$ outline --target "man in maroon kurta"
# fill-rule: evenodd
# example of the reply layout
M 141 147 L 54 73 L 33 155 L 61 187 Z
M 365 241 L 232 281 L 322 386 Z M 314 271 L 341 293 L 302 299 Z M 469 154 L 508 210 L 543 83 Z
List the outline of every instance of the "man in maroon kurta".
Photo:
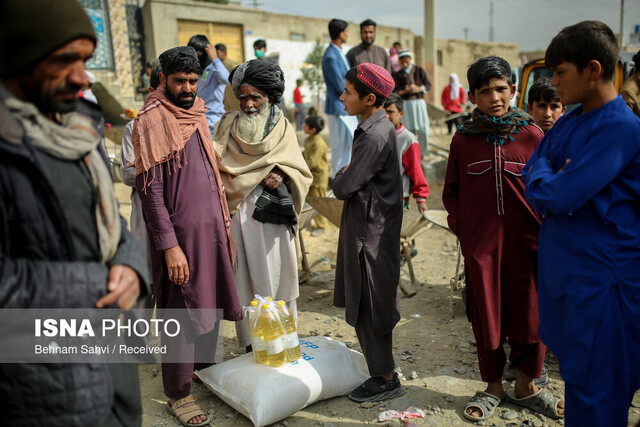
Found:
M 467 310 L 477 344 L 478 361 L 482 380 L 488 383 L 486 391 L 476 393 L 465 409 L 464 416 L 475 421 L 488 418 L 505 396 L 502 380 L 506 357 L 502 344 L 508 342 L 511 348 L 510 360 L 517 370 L 515 390 L 517 396 L 529 396 L 536 402 L 542 395 L 532 380 L 541 376 L 545 349 L 538 335 L 539 320 L 536 278 L 537 266 L 537 245 L 540 219 L 525 199 L 522 169 L 534 151 L 543 134 L 529 115 L 508 105 L 515 91 L 508 63 L 501 58 L 487 57 L 479 60 L 470 67 L 468 72 L 470 100 L 477 105 L 472 117 L 454 136 L 451 145 L 443 193 L 443 202 L 449 214 L 448 221 L 450 228 L 459 238 L 466 268 L 468 305 Z M 552 397 L 546 396 L 541 407 L 547 405 Z
M 235 286 L 232 266 L 235 254 L 235 245 L 230 234 L 230 218 L 218 170 L 205 112 L 204 101 L 196 96 L 200 68 L 195 51 L 189 47 L 179 47 L 167 51 L 160 56 L 165 86 L 152 93 L 138 116 L 132 139 L 136 156 L 136 184 L 141 200 L 151 244 L 153 279 L 158 308 L 187 309 L 191 322 L 190 327 L 173 338 L 163 337 L 163 342 L 182 360 L 201 360 L 201 354 L 214 355 L 217 338 L 217 319 L 214 311 L 195 311 L 195 309 L 222 309 L 226 320 L 241 320 L 241 311 Z M 209 420 L 190 397 L 190 384 L 193 371 L 211 365 L 212 361 L 207 363 L 162 363 L 164 392 L 169 398 L 170 407 L 182 421 L 197 425 L 208 424 Z

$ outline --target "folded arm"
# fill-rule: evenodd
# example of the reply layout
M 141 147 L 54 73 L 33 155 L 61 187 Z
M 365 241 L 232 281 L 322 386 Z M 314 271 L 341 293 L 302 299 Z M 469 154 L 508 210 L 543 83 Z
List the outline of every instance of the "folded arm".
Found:
M 368 141 L 360 144 L 353 152 L 351 162 L 337 172 L 333 180 L 332 188 L 336 197 L 342 200 L 347 199 L 366 185 L 381 168 L 391 152 L 385 149 L 387 145 L 373 141 Z
M 630 142 L 623 136 L 632 134 L 629 129 L 620 129 L 625 126 L 621 123 L 616 130 L 602 128 L 594 132 L 590 137 L 587 144 L 570 159 L 562 159 L 561 166 L 556 170 L 545 156 L 540 155 L 543 149 L 543 143 L 538 148 L 523 170 L 526 188 L 526 198 L 537 211 L 544 214 L 548 211 L 558 214 L 564 214 L 569 213 L 579 208 L 591 199 L 625 169 L 631 160 L 637 156 L 638 144 Z

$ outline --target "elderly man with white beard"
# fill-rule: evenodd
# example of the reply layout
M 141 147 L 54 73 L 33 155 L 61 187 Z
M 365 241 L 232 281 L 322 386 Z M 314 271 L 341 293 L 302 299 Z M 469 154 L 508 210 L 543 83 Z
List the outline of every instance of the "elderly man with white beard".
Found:
M 238 248 L 237 269 L 235 277 L 240 303 L 247 306 L 255 294 L 285 301 L 293 315 L 297 319 L 297 307 L 296 300 L 299 295 L 297 261 L 294 237 L 296 232 L 297 220 L 312 180 L 312 175 L 302 155 L 294 129 L 278 106 L 284 91 L 284 75 L 280 67 L 267 61 L 251 60 L 240 65 L 232 71 L 229 78 L 234 94 L 240 100 L 241 108 L 224 115 L 214 128 L 214 147 L 220 157 L 219 166 L 232 218 L 231 230 Z M 251 351 L 248 323 L 244 320 L 236 323 L 237 334 L 240 345 Z

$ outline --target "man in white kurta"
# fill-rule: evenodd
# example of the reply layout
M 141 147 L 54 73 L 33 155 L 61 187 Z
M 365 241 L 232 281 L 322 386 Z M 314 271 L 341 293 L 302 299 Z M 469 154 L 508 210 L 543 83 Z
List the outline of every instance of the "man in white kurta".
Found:
M 277 300 L 284 300 L 296 319 L 297 308 L 296 301 L 299 294 L 297 260 L 295 238 L 297 219 L 312 180 L 312 176 L 301 153 L 294 129 L 282 113 L 278 106 L 284 90 L 284 75 L 280 67 L 267 61 L 251 60 L 237 67 L 231 74 L 229 79 L 235 96 L 240 100 L 241 110 L 227 113 L 215 126 L 213 139 L 216 151 L 220 157 L 219 166 L 232 218 L 231 230 L 237 245 L 238 255 L 235 279 L 240 303 L 247 306 L 257 293 L 264 297 L 270 296 Z M 246 319 L 235 324 L 240 346 L 245 347 L 250 345 L 248 325 Z

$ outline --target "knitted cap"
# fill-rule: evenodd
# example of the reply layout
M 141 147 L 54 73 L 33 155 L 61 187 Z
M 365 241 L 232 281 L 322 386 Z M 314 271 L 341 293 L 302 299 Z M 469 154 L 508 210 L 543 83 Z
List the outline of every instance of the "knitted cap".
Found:
M 395 83 L 390 73 L 385 68 L 375 64 L 369 63 L 363 63 L 357 66 L 357 73 L 356 78 L 366 85 L 377 94 L 380 95 L 386 99 L 393 90 L 395 86 Z
M 77 0 L 0 0 L 0 78 L 11 78 L 30 71 L 35 65 L 56 50 L 69 42 L 82 37 L 86 37 L 96 42 L 96 36 L 91 21 Z
M 409 49 L 403 49 L 399 51 L 398 52 L 398 57 L 399 59 L 405 57 L 412 57 L 412 55 Z

